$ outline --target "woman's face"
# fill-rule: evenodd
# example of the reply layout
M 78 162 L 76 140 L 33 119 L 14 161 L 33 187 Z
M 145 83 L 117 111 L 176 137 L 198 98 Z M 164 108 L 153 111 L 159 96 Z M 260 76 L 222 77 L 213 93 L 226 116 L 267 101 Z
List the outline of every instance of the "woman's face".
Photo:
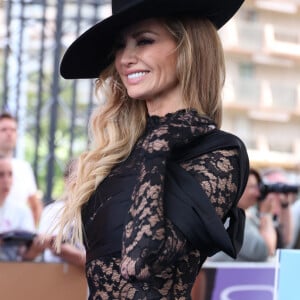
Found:
M 250 173 L 248 180 L 245 190 L 241 198 L 240 199 L 238 204 L 240 208 L 246 209 L 256 204 L 259 199 L 260 195 L 260 191 L 259 184 L 255 175 L 251 174 Z
M 173 37 L 161 22 L 156 19 L 147 19 L 131 26 L 124 31 L 117 42 L 117 46 L 115 58 L 115 65 L 128 94 L 131 98 L 145 100 L 149 111 L 168 107 L 177 106 L 177 100 L 181 101 L 179 85 L 176 75 L 176 62 L 177 56 L 176 47 L 176 43 Z

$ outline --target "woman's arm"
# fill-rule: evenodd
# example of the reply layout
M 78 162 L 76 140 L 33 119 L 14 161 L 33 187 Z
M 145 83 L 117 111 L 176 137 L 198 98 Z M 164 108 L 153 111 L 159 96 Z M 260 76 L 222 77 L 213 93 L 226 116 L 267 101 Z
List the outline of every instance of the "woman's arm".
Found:
M 150 274 L 158 273 L 186 251 L 186 240 L 182 233 L 165 218 L 163 204 L 166 167 L 170 151 L 175 144 L 188 143 L 191 137 L 195 137 L 195 128 L 191 126 L 182 127 L 182 122 L 175 125 L 169 122 L 166 126 L 161 127 L 147 136 L 143 144 L 145 151 L 144 159 L 140 173 L 140 177 L 134 191 L 128 221 L 126 225 L 123 237 L 123 247 L 121 269 L 122 275 L 126 278 L 134 277 L 140 279 L 146 279 Z M 239 176 L 237 163 L 238 159 L 236 150 L 212 153 L 205 156 L 197 157 L 181 166 L 192 174 L 202 187 L 215 207 L 218 215 L 222 218 L 230 208 L 237 191 L 237 184 Z M 198 136 L 206 132 L 211 124 L 204 124 L 196 134 Z
M 157 273 L 166 266 L 171 263 L 176 256 L 183 252 L 186 241 L 184 237 L 164 216 L 163 202 L 166 158 L 162 157 L 147 158 L 144 163 L 139 180 L 140 184 L 137 185 L 133 195 L 133 202 L 129 212 L 129 220 L 126 225 L 123 238 L 123 248 L 121 268 L 122 275 L 127 279 L 133 276 L 140 279 L 148 278 L 150 274 Z
M 53 242 L 52 242 L 50 247 L 49 248 L 54 255 L 58 256 L 64 260 L 64 261 L 76 266 L 83 268 L 85 267 L 86 259 L 85 250 L 84 250 L 73 245 L 68 243 L 63 243 L 61 247 L 60 252 L 57 252 Z

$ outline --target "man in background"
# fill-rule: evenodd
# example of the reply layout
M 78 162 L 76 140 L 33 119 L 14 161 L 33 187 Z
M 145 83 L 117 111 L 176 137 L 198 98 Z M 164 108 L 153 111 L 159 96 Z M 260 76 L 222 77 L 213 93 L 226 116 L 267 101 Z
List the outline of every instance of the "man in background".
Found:
M 17 140 L 17 120 L 10 114 L 5 112 L 0 114 L 0 155 L 12 159 L 13 176 L 13 180 L 11 190 L 6 200 L 8 202 L 17 202 L 20 204 L 28 205 L 32 212 L 36 226 L 38 224 L 39 220 L 43 207 L 42 202 L 38 194 L 36 182 L 33 172 L 32 168 L 29 163 L 23 160 L 14 157 L 14 151 L 16 146 Z

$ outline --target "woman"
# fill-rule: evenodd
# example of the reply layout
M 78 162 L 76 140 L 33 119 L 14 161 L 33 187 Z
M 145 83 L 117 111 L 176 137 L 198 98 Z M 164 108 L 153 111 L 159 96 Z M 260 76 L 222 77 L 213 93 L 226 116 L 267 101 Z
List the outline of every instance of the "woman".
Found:
M 112 1 L 113 15 L 94 26 L 75 41 L 67 51 L 62 61 L 61 72 L 65 78 L 97 78 L 96 90 L 106 94 L 106 103 L 95 110 L 90 123 L 92 148 L 80 157 L 75 185 L 71 192 L 72 198 L 63 214 L 60 233 L 57 238 L 58 249 L 64 237 L 62 232 L 69 226 L 74 227 L 74 241 L 84 239 L 87 256 L 86 271 L 90 292 L 90 299 L 189 299 L 194 280 L 205 258 L 221 249 L 234 257 L 240 246 L 243 227 L 243 214 L 235 207 L 248 177 L 248 159 L 243 143 L 234 136 L 220 131 L 221 109 L 220 97 L 224 67 L 223 54 L 216 28 L 220 27 L 235 13 L 242 1 L 227 1 L 225 7 L 222 1 L 125 1 Z M 230 215 L 232 224 L 225 230 L 222 222 Z
M 27 247 L 26 244 L 31 242 L 35 234 L 35 228 L 33 216 L 29 208 L 26 206 L 15 202 L 7 201 L 13 182 L 13 166 L 12 159 L 1 154 L 0 155 L 0 261 L 21 261 L 20 253 L 19 253 L 22 246 Z M 22 237 L 24 237 L 24 241 L 20 241 Z
M 36 260 L 38 261 L 42 259 L 43 262 L 49 262 L 54 263 L 67 262 L 79 267 L 80 269 L 84 269 L 85 265 L 85 251 L 82 244 L 71 245 L 66 238 L 60 249 L 59 254 L 56 250 L 54 242 L 57 228 L 57 224 L 66 201 L 68 201 L 68 194 L 63 192 L 63 195 L 56 201 L 47 205 L 44 209 L 42 213 L 38 229 L 38 234 L 34 239 L 30 247 L 23 250 L 22 256 L 24 260 Z M 69 160 L 64 170 L 63 178 L 65 186 L 65 190 L 67 190 L 67 186 L 74 183 L 74 180 L 70 181 L 77 166 L 77 159 L 74 158 Z

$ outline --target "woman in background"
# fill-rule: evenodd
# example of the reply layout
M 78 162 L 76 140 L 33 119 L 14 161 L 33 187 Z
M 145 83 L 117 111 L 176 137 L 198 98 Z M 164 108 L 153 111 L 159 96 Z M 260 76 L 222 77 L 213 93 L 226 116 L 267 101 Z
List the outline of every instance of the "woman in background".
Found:
M 70 179 L 74 176 L 77 165 L 77 159 L 70 159 L 68 163 L 66 164 L 64 172 L 64 182 L 65 190 L 61 198 L 47 205 L 43 210 L 38 229 L 38 233 L 29 249 L 25 249 L 23 256 L 23 259 L 28 260 L 39 260 L 50 263 L 59 263 L 66 262 L 79 267 L 79 268 L 83 269 L 85 265 L 85 250 L 81 242 L 74 245 L 68 241 L 72 233 L 67 234 L 59 252 L 57 252 L 54 242 L 58 224 L 62 211 L 68 200 L 68 185 L 74 183 L 74 180 Z

